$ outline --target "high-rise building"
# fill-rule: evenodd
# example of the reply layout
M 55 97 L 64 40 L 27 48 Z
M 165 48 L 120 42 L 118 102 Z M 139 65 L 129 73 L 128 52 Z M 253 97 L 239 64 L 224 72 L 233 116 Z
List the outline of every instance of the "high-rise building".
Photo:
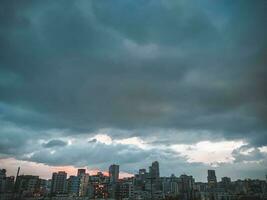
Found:
M 159 165 L 158 161 L 154 161 L 150 167 L 149 168 L 149 175 L 147 176 L 147 180 L 145 184 L 145 189 L 148 191 L 150 191 L 150 196 L 151 194 L 153 198 L 155 198 L 154 193 L 155 193 L 161 189 L 162 182 L 161 184 L 160 178 Z
M 86 169 L 78 169 L 77 174 L 77 176 L 80 176 L 86 174 Z
M 116 165 L 114 164 L 110 166 L 109 169 L 109 173 L 110 181 L 111 183 L 115 183 L 118 182 L 119 178 L 119 165 Z
M 6 170 L 4 169 L 0 169 L 0 192 L 4 192 L 5 183 L 4 179 L 6 178 Z
M 0 169 L 0 193 L 11 192 L 13 191 L 14 185 L 14 176 L 7 177 L 6 174 L 6 170 L 4 169 Z
M 215 170 L 208 170 L 208 174 L 207 178 L 208 182 L 208 188 L 209 194 L 208 192 L 209 198 L 211 200 L 216 200 L 217 198 L 217 194 L 216 190 L 217 186 L 217 180 L 215 172 Z
M 62 194 L 67 192 L 67 173 L 63 171 L 61 171 L 53 173 L 52 178 L 51 190 L 51 194 Z
M 158 161 L 154 161 L 150 167 L 149 166 L 149 171 L 151 178 L 156 179 L 158 179 L 160 176 L 159 168 L 159 164 Z
M 215 170 L 208 170 L 208 177 L 207 178 L 209 187 L 216 187 L 217 183 L 217 180 Z
M 89 174 L 85 173 L 86 174 L 81 174 L 79 177 L 79 182 L 80 180 L 79 187 L 79 196 L 83 196 L 82 197 L 87 195 L 89 183 Z
M 179 177 L 179 191 L 182 195 L 184 199 L 192 199 L 194 195 L 194 183 L 195 181 L 193 177 L 191 176 L 189 176 L 184 174 Z
M 68 194 L 72 195 L 73 196 L 78 196 L 79 194 L 80 178 L 77 176 L 70 176 L 67 181 L 68 190 Z

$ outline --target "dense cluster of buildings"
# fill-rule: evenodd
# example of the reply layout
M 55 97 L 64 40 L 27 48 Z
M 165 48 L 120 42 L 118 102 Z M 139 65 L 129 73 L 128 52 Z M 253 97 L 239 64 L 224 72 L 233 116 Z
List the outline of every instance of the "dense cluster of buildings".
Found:
M 267 199 L 267 183 L 263 180 L 249 180 L 251 179 L 233 181 L 228 177 L 223 177 L 221 181 L 217 181 L 215 170 L 208 170 L 207 183 L 195 182 L 193 177 L 184 174 L 178 177 L 172 175 L 169 177 L 160 177 L 159 162 L 153 162 L 148 171 L 145 169 L 139 169 L 139 172 L 132 177 L 128 178 L 119 179 L 119 165 L 112 164 L 109 168 L 109 175 L 105 175 L 99 171 L 96 175 L 89 175 L 85 169 L 78 169 L 76 176 L 67 176 L 67 173 L 63 171 L 53 173 L 50 180 L 41 179 L 37 176 L 29 175 L 19 175 L 19 169 L 16 177 L 10 176 L 6 176 L 6 169 L 0 169 L 0 200 L 77 200 L 103 199 L 126 200 L 240 200 L 256 200 Z

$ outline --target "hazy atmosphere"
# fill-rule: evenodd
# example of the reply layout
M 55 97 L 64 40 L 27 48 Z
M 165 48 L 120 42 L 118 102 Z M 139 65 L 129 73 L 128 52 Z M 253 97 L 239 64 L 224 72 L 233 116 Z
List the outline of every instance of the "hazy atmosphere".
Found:
M 169 176 L 173 173 L 193 175 L 197 181 L 206 181 L 207 169 L 215 169 L 218 177 L 229 176 L 234 180 L 241 178 L 255 178 L 264 179 L 267 172 L 267 7 L 266 0 L 223 0 L 219 1 L 207 0 L 190 1 L 186 0 L 84 0 L 78 1 L 64 0 L 53 1 L 29 0 L 25 1 L 1 0 L 0 5 L 0 168 L 7 168 L 9 175 L 14 175 L 19 165 L 23 174 L 37 174 L 44 178 L 50 178 L 53 171 L 59 169 L 65 170 L 70 174 L 80 167 L 87 167 L 92 174 L 98 170 L 107 171 L 110 164 L 115 163 L 120 165 L 121 177 L 132 175 L 140 168 L 146 168 L 152 161 L 159 160 L 161 176 Z

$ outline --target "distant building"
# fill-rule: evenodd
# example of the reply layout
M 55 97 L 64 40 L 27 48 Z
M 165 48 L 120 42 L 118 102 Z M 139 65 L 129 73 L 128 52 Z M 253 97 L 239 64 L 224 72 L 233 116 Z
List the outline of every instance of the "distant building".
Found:
M 179 176 L 179 181 L 178 185 L 179 189 L 179 193 L 181 194 L 184 199 L 193 199 L 194 195 L 194 189 L 195 181 L 193 177 L 192 176 L 184 175 L 186 174 Z
M 208 170 L 208 174 L 207 179 L 209 187 L 213 188 L 217 186 L 217 180 L 215 170 Z
M 14 183 L 15 177 L 13 176 L 9 176 L 11 177 L 5 177 L 3 183 L 2 188 L 4 192 L 8 192 L 9 193 L 14 191 Z
M 6 178 L 6 169 L 0 169 L 0 179 L 4 178 L 5 176 Z
M 140 180 L 144 181 L 147 177 L 148 173 L 147 174 L 146 169 L 139 169 L 139 176 Z
M 52 180 L 41 179 L 37 176 L 18 174 L 14 185 L 14 177 L 6 177 L 6 169 L 0 169 L 0 200 L 87 200 L 91 199 L 130 200 L 218 200 L 267 200 L 267 184 L 265 180 L 251 179 L 232 181 L 230 177 L 223 177 L 217 184 L 217 178 L 214 170 L 208 170 L 207 183 L 199 182 L 195 183 L 194 177 L 183 174 L 177 178 L 174 174 L 169 177 L 160 177 L 159 163 L 155 160 L 149 168 L 149 172 L 144 169 L 140 169 L 134 177 L 119 179 L 119 165 L 111 165 L 109 169 L 109 176 L 105 176 L 103 173 L 99 172 L 95 175 L 89 176 L 84 169 L 78 170 L 77 176 L 71 176 L 67 179 L 67 174 L 63 171 L 58 172 L 53 174 Z
M 159 168 L 159 164 L 158 161 L 154 161 L 150 167 L 149 168 L 150 177 L 156 179 L 158 179 L 160 176 Z
M 119 177 L 119 165 L 116 165 L 114 164 L 109 167 L 109 172 L 110 182 L 109 182 L 107 190 L 108 190 L 108 196 L 111 198 L 118 199 L 120 194 L 120 190 Z
M 147 178 L 149 178 L 149 173 L 145 170 L 147 169 L 139 169 L 139 173 L 137 175 L 136 173 L 133 179 L 133 184 L 136 190 L 143 190 L 145 189 L 146 181 L 147 183 Z
M 229 188 L 231 184 L 231 178 L 229 177 L 222 177 L 221 180 L 221 187 L 225 189 L 229 189 Z
M 124 179 L 119 185 L 119 192 L 118 197 L 122 198 L 122 199 L 126 198 L 126 199 L 131 197 L 134 189 L 133 188 L 133 184 L 131 179 Z
M 108 189 L 107 184 L 95 183 L 91 185 L 93 192 L 93 198 L 96 199 L 107 199 L 108 197 Z
M 6 177 L 6 170 L 4 169 L 0 169 L 0 193 L 3 192 L 4 192 L 4 186 L 5 188 L 4 184 L 5 186 L 5 181 L 4 181 Z
M 77 176 L 80 176 L 86 174 L 86 169 L 78 169 L 77 174 Z
M 77 176 L 70 176 L 67 181 L 67 187 L 68 185 L 67 189 L 68 187 L 67 191 L 69 195 L 74 196 L 78 196 L 79 194 L 80 178 Z
M 49 195 L 50 189 L 50 185 L 51 187 L 50 181 L 45 179 L 40 179 L 39 177 L 39 183 L 40 189 L 39 193 L 41 196 L 45 196 Z
M 5 193 L 9 192 L 7 193 L 13 192 L 14 186 L 14 176 L 7 177 L 6 174 L 6 170 L 4 169 L 0 169 L 0 193 Z
M 208 194 L 209 200 L 217 200 L 218 198 L 217 183 L 217 179 L 216 175 L 215 170 L 208 170 L 208 174 L 207 178 L 208 184 Z
M 88 191 L 89 181 L 89 174 L 81 174 L 79 177 L 79 196 L 83 197 L 87 195 Z
M 67 192 L 67 173 L 63 171 L 61 171 L 53 173 L 52 177 L 51 190 L 51 194 L 63 194 Z
M 109 169 L 109 173 L 110 181 L 111 183 L 115 183 L 118 182 L 119 178 L 119 165 L 116 165 L 114 164 L 110 166 Z
M 29 196 L 34 196 L 34 194 L 38 193 L 40 189 L 40 181 L 39 176 L 25 175 L 20 175 L 19 177 L 18 175 L 15 186 L 15 190 L 16 194 L 20 197 Z
M 167 178 L 163 178 L 162 183 L 162 190 L 165 197 L 177 197 L 179 195 L 178 178 L 176 178 L 173 174 L 171 177 Z
M 222 177 L 221 180 L 222 183 L 226 183 L 227 184 L 231 183 L 231 178 L 229 177 Z
M 149 168 L 149 175 L 147 183 L 146 181 L 146 186 L 145 186 L 147 190 L 153 190 L 153 192 L 155 192 L 161 189 L 160 176 L 159 165 L 158 161 L 154 161 L 153 163 L 152 161 L 152 165 Z

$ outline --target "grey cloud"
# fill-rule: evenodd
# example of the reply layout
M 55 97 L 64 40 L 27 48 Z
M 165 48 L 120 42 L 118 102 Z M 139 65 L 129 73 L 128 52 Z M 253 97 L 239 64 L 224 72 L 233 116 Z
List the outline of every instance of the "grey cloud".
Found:
M 264 160 L 267 161 L 267 154 L 262 152 L 257 148 L 255 148 L 249 145 L 245 145 L 247 146 L 243 146 L 233 151 L 232 154 L 235 160 L 234 161 L 238 163 L 239 162 L 251 162 L 249 161 L 256 162 L 260 162 Z M 243 153 L 244 152 L 246 153 Z
M 243 20 L 239 28 L 244 30 L 244 36 L 252 38 L 254 31 L 248 31 L 246 26 L 254 26 L 254 23 L 244 24 L 243 13 L 236 12 L 235 7 L 228 11 L 233 13 L 236 18 L 228 20 L 221 30 L 214 26 L 214 21 L 206 14 L 206 10 L 200 6 L 182 2 L 175 5 L 169 5 L 160 1 L 117 1 L 118 8 L 113 6 L 106 12 L 106 5 L 101 1 L 94 1 L 81 5 L 77 3 L 66 3 L 64 8 L 56 2 L 45 3 L 36 2 L 24 7 L 6 2 L 7 7 L 13 11 L 20 10 L 19 16 L 15 11 L 13 19 L 1 34 L 3 41 L 10 42 L 4 49 L 1 67 L 8 73 L 14 74 L 21 81 L 14 85 L 1 85 L 1 100 L 13 106 L 19 104 L 26 109 L 39 113 L 40 118 L 26 118 L 22 123 L 43 128 L 68 128 L 79 132 L 108 127 L 124 129 L 149 128 L 153 127 L 164 128 L 175 128 L 187 130 L 208 130 L 222 133 L 225 138 L 240 138 L 245 134 L 248 139 L 258 145 L 265 144 L 266 127 L 265 108 L 266 94 L 264 86 L 266 80 L 262 77 L 266 72 L 261 47 L 256 46 L 244 55 L 235 52 L 244 49 L 236 42 L 231 39 L 238 37 L 231 30 L 235 20 Z M 133 41 L 133 48 L 147 48 L 146 45 L 155 44 L 159 55 L 155 57 L 144 58 L 130 52 L 124 40 Z M 185 45 L 173 42 L 169 44 L 164 38 L 181 40 Z M 18 27 L 14 26 L 21 17 L 28 22 Z M 139 32 L 134 33 L 129 27 L 131 22 Z M 256 20 L 263 21 L 256 13 L 251 13 Z M 216 46 L 203 45 L 208 41 Z M 187 9 L 196 11 L 191 16 Z M 202 43 L 190 42 L 192 38 Z M 135 8 L 133 12 L 125 12 L 131 8 Z M 9 120 L 13 121 L 17 119 L 10 116 Z M 88 7 L 88 12 L 80 7 Z M 161 16 L 156 17 L 155 13 L 159 12 Z M 222 35 L 225 30 L 230 34 Z M 154 37 L 147 33 L 158 34 Z M 222 16 L 226 10 L 220 10 Z M 188 39 L 184 39 L 181 35 L 186 35 Z M 140 18 L 134 19 L 134 14 Z M 20 32 L 20 38 L 15 35 Z M 26 45 L 28 50 L 22 50 Z M 184 12 L 175 12 L 180 9 Z M 117 26 L 119 21 L 122 26 Z M 178 27 L 172 26 L 179 23 Z M 6 118 L 8 113 L 3 113 Z M 266 31 L 263 27 L 262 32 Z M 172 36 L 168 37 L 169 32 Z
M 218 38 L 217 31 L 205 14 L 199 9 L 189 2 L 185 5 L 182 1 L 178 2 L 164 1 L 159 0 L 153 1 L 152 0 L 144 1 L 117 0 L 115 7 L 113 2 L 108 2 L 102 0 L 98 1 L 93 1 L 94 12 L 98 20 L 106 26 L 110 27 L 122 34 L 127 38 L 133 39 L 139 43 L 159 43 L 162 45 L 182 45 L 180 46 L 196 43 L 195 45 L 206 44 L 211 39 Z
M 119 164 L 122 171 L 130 173 L 136 173 L 139 168 L 148 168 L 152 161 L 157 160 L 161 163 L 161 168 L 162 176 L 167 176 L 173 173 L 180 174 L 185 172 L 189 174 L 193 173 L 198 179 L 202 178 L 198 172 L 208 167 L 200 163 L 196 163 L 190 164 L 185 162 L 185 158 L 181 157 L 172 151 L 165 149 L 154 149 L 146 150 L 131 146 L 120 144 L 112 144 L 108 145 L 103 143 L 82 143 L 78 142 L 71 145 L 65 146 L 53 152 L 53 148 L 36 151 L 29 157 L 22 156 L 17 158 L 20 159 L 55 166 L 60 166 L 73 165 L 77 167 L 82 167 L 86 166 L 90 168 L 97 168 L 101 170 L 107 170 L 108 166 L 115 161 Z
M 182 32 L 187 36 L 189 32 L 195 34 L 190 27 L 174 27 L 170 24 L 189 24 L 195 28 L 200 27 L 208 36 L 211 32 L 206 26 L 212 26 L 209 18 L 202 18 L 197 15 L 204 14 L 201 9 L 190 4 L 181 3 L 177 5 L 168 7 L 161 1 L 116 1 L 118 7 L 109 6 L 107 2 L 97 1 L 92 1 L 92 6 L 88 3 L 88 10 L 92 10 L 96 17 L 91 19 L 77 4 L 65 4 L 69 9 L 67 13 L 56 3 L 45 4 L 41 3 L 35 3 L 26 10 L 30 13 L 23 15 L 23 7 L 21 13 L 30 23 L 20 28 L 23 35 L 19 44 L 26 46 L 35 56 L 23 53 L 21 47 L 16 44 L 9 44 L 9 48 L 16 50 L 16 60 L 6 60 L 12 53 L 6 50 L 9 55 L 4 58 L 5 65 L 14 70 L 24 79 L 23 83 L 12 90 L 3 87 L 3 99 L 16 103 L 19 102 L 39 111 L 48 113 L 62 119 L 63 126 L 74 120 L 72 126 L 89 128 L 85 124 L 85 119 L 95 126 L 116 126 L 129 127 L 131 123 L 135 126 L 155 125 L 164 126 L 175 126 L 177 120 L 171 120 L 176 118 L 180 121 L 186 115 L 191 119 L 197 112 L 199 116 L 208 115 L 226 109 L 235 109 L 242 101 L 235 93 L 240 87 L 232 89 L 232 85 L 237 81 L 227 83 L 225 79 L 228 73 L 239 73 L 234 69 L 230 71 L 226 65 L 226 76 L 216 75 L 217 69 L 210 69 L 217 61 L 212 58 L 202 60 L 194 51 L 198 51 L 198 45 L 192 48 L 192 44 L 175 32 Z M 123 32 L 132 33 L 128 23 L 135 19 L 134 25 L 139 26 L 132 28 L 142 31 L 135 34 L 143 38 L 144 32 L 159 33 L 158 40 L 164 44 L 159 43 L 159 50 L 163 49 L 165 42 L 160 39 L 168 38 L 173 42 L 174 38 L 187 42 L 190 47 L 182 47 L 178 44 L 173 47 L 177 52 L 184 51 L 182 58 L 158 56 L 159 58 L 144 60 L 129 54 L 125 54 L 124 39 L 133 39 L 127 34 L 123 37 L 115 34 Z M 205 75 L 210 73 L 216 76 L 210 82 L 221 81 L 224 87 L 214 85 L 210 87 L 208 82 L 204 79 Z M 194 78 L 197 85 L 191 85 L 183 81 L 184 76 L 192 71 L 196 74 Z M 219 49 L 218 55 L 225 49 L 220 39 L 207 36 L 207 39 L 214 41 Z M 161 26 L 157 25 L 158 19 L 154 19 L 155 13 L 163 13 L 158 18 L 162 19 Z M 4 41 L 19 40 L 6 33 Z M 41 6 L 45 7 L 37 19 L 34 18 L 36 14 L 35 10 L 39 10 Z M 206 42 L 199 35 L 193 35 L 189 40 L 193 38 L 202 42 Z M 121 24 L 114 32 L 110 31 L 110 25 Z M 151 38 L 149 34 L 144 39 L 143 45 L 149 44 Z M 20 57 L 28 68 L 19 68 Z M 197 11 L 191 17 L 185 9 L 192 9 Z M 213 48 L 205 46 L 203 53 L 213 51 Z M 200 105 L 200 110 L 190 105 L 195 104 Z M 182 122 L 178 126 L 192 127 Z M 135 8 L 134 12 L 126 12 L 130 8 Z M 105 19 L 111 20 L 111 23 L 105 24 Z M 227 57 L 225 61 L 228 66 L 228 55 L 221 55 Z M 139 16 L 141 18 L 136 20 L 133 15 Z M 17 100 L 12 100 L 15 92 Z M 142 13 L 151 17 L 142 17 Z M 209 127 L 204 121 L 204 128 Z M 94 115 L 95 120 L 91 117 L 90 112 Z M 167 37 L 169 32 L 174 36 Z M 112 57 L 114 51 L 118 55 Z M 18 9 L 13 4 L 13 10 Z M 191 20 L 191 18 L 197 19 L 197 22 Z M 184 11 L 177 13 L 177 9 Z M 172 27 L 171 30 L 163 26 Z M 113 82 L 112 86 L 106 82 Z M 107 13 L 105 8 L 110 8 Z M 174 114 L 169 111 L 174 109 Z M 198 69 L 199 65 L 204 67 Z M 193 123 L 196 127 L 200 125 Z M 35 77 L 30 78 L 34 73 Z M 192 111 L 187 111 L 191 107 Z
M 95 139 L 91 139 L 93 140 L 89 140 L 88 143 L 96 143 L 98 141 Z
M 33 151 L 36 147 L 33 142 L 34 139 L 39 138 L 40 138 L 40 136 L 30 130 L 31 129 L 17 127 L 12 123 L 0 120 L 0 150 L 1 154 L 12 156 L 20 155 L 25 153 L 25 154 Z
M 67 145 L 67 142 L 61 140 L 55 139 L 53 140 L 48 141 L 50 142 L 44 143 L 43 142 L 43 147 L 47 148 L 58 147 L 62 147 Z
M 73 165 L 77 167 L 82 167 L 86 166 L 90 168 L 98 168 L 101 170 L 107 170 L 108 166 L 115 161 L 120 165 L 122 171 L 130 173 L 136 173 L 139 168 L 146 168 L 150 165 L 152 161 L 157 160 L 160 162 L 161 176 L 168 176 L 173 173 L 179 175 L 184 173 L 192 175 L 196 178 L 197 181 L 206 181 L 206 170 L 212 168 L 210 165 L 199 163 L 190 163 L 186 162 L 186 158 L 167 148 L 163 148 L 141 149 L 137 147 L 120 144 L 110 144 L 110 145 L 98 142 L 99 143 L 85 143 L 77 142 L 70 145 L 62 147 L 56 151 L 52 151 L 53 149 L 43 149 L 35 152 L 29 157 L 18 157 L 21 159 L 56 166 L 60 166 Z M 218 177 L 231 176 L 234 180 L 241 177 L 247 177 L 245 178 L 254 177 L 262 178 L 266 169 L 265 165 L 266 163 L 266 157 L 259 163 L 255 162 L 245 163 L 242 161 L 259 161 L 260 157 L 253 158 L 254 153 L 252 153 L 249 159 L 240 160 L 233 163 L 220 163 L 216 169 Z M 233 153 L 233 154 L 237 159 L 237 154 Z M 248 148 L 242 146 L 239 150 L 242 148 Z
M 57 151 L 50 153 L 53 148 L 49 149 L 44 149 L 36 152 L 28 159 L 32 161 L 53 165 L 68 165 L 83 166 L 87 165 L 96 167 L 97 166 L 104 166 L 109 164 L 115 161 L 122 164 L 127 163 L 134 163 L 139 162 L 145 157 L 148 155 L 148 152 L 144 152 L 137 148 L 126 145 L 115 144 L 107 145 L 103 143 L 76 143 L 71 145 L 65 146 L 56 150 Z
M 111 129 L 110 135 L 119 138 L 124 138 L 138 136 L 147 140 L 153 137 L 150 142 L 166 144 L 177 142 L 193 143 L 202 140 L 244 140 L 254 146 L 262 146 L 267 144 L 266 75 L 267 30 L 266 25 L 266 2 L 262 0 L 255 2 L 244 0 L 214 2 L 207 0 L 200 3 L 185 1 L 176 2 L 167 0 L 117 0 L 110 2 L 99 0 L 73 2 L 59 1 L 29 1 L 22 3 L 5 0 L 0 5 L 0 47 L 0 102 L 1 120 L 23 129 L 16 134 L 9 130 L 2 131 L 1 153 L 17 154 L 16 144 L 23 149 L 30 140 L 39 139 L 49 140 L 51 135 L 46 132 L 51 129 L 66 130 L 60 136 L 94 133 L 104 128 Z M 12 145 L 13 138 L 17 138 Z

